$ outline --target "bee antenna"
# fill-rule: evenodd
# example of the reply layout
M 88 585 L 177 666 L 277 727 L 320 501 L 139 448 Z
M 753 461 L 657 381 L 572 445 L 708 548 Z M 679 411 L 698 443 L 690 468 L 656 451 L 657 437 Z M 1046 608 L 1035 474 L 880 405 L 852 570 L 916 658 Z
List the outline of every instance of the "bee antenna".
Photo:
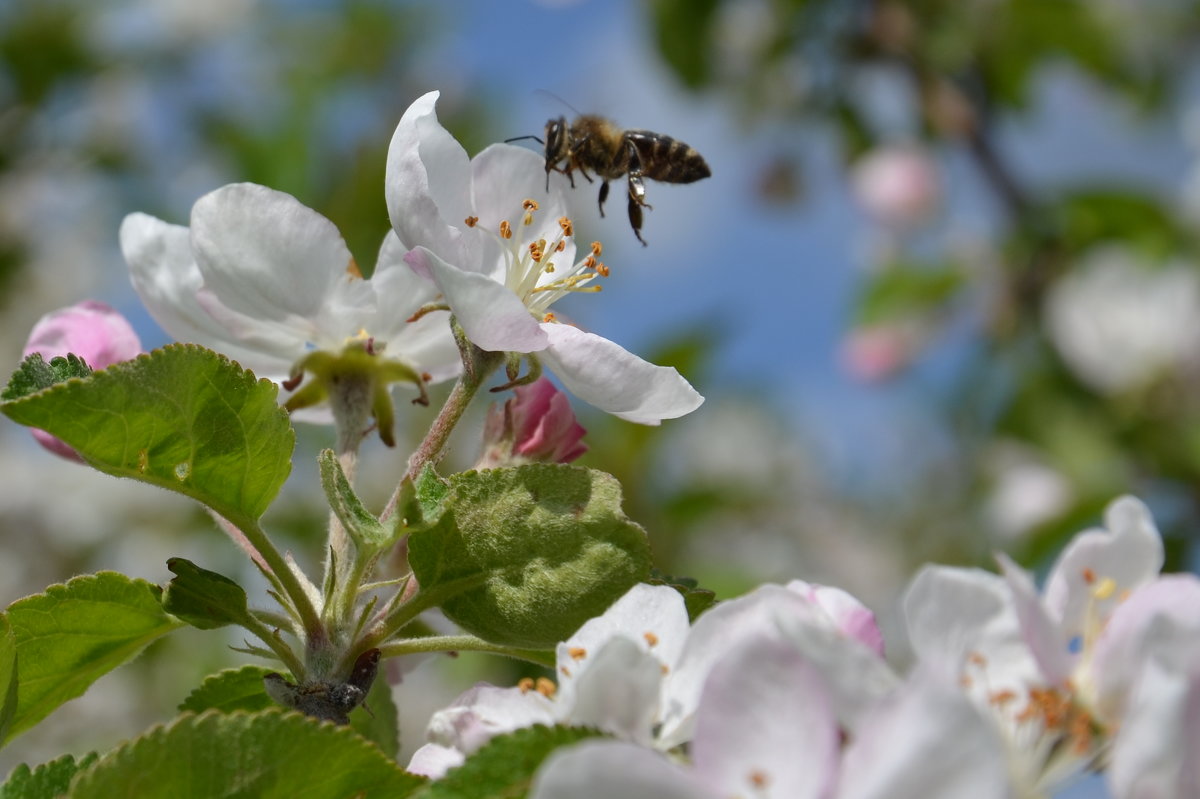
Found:
M 549 98 L 564 106 L 577 116 L 582 116 L 582 113 L 560 96 L 546 89 L 536 89 L 535 93 Z
M 503 140 L 506 143 L 510 143 L 518 141 L 531 139 L 544 146 L 544 141 L 535 135 L 526 135 Z

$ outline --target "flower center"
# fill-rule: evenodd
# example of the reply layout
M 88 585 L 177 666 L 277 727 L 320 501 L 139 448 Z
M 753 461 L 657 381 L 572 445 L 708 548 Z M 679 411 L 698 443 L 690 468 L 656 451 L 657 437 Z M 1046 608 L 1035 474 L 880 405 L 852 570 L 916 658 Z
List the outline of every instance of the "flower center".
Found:
M 593 242 L 586 256 L 572 264 L 562 264 L 563 254 L 574 250 L 573 235 L 573 222 L 565 215 L 557 220 L 557 228 L 551 239 L 541 238 L 523 243 L 508 220 L 502 221 L 495 235 L 504 254 L 506 268 L 505 285 L 519 297 L 534 317 L 541 321 L 554 321 L 554 314 L 547 311 L 553 303 L 570 293 L 594 293 L 601 291 L 601 286 L 590 284 L 598 277 L 608 277 L 609 268 L 598 259 L 602 251 L 601 242 Z M 519 225 L 525 228 L 532 227 L 538 207 L 536 200 L 526 199 L 523 203 L 524 213 Z

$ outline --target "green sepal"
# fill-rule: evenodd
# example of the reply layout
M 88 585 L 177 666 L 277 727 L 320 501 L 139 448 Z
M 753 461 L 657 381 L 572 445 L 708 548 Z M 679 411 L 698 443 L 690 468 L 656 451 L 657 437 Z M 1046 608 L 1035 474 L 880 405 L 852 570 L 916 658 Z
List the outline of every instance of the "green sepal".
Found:
M 218 573 L 204 569 L 183 558 L 175 557 L 167 561 L 167 568 L 176 575 L 168 584 L 162 598 L 163 607 L 167 612 L 199 629 L 213 629 L 233 624 L 243 625 L 250 619 L 245 591 L 234 581 Z
M 318 456 L 320 475 L 328 504 L 362 555 L 369 557 L 389 547 L 395 542 L 396 531 L 380 523 L 376 516 L 368 511 L 352 488 L 336 455 L 331 449 L 325 449 Z
M 416 795 L 421 799 L 476 799 L 480 797 L 503 797 L 515 799 L 526 796 L 534 775 L 544 760 L 558 748 L 573 745 L 587 739 L 607 736 L 593 728 L 536 725 L 507 734 L 495 737 L 458 767 L 450 771 L 441 779 L 428 785 L 426 789 Z
M 491 643 L 521 648 L 546 649 L 569 637 L 583 622 L 600 614 L 634 584 L 649 576 L 650 552 L 644 531 L 621 512 L 621 487 L 612 476 L 595 470 L 561 465 L 535 464 L 513 468 L 468 472 L 451 476 L 442 514 L 431 527 L 413 532 L 409 541 L 409 561 L 423 593 L 434 596 L 446 615 L 466 630 Z
M 0 395 L 0 400 L 7 401 L 17 400 L 36 393 L 73 378 L 83 378 L 89 376 L 93 371 L 83 359 L 73 354 L 53 357 L 48 364 L 39 353 L 34 353 L 27 356 L 10 378 L 9 382 Z
M 652 585 L 665 585 L 674 589 L 683 596 L 690 622 L 694 622 L 699 615 L 716 603 L 716 595 L 714 591 L 708 589 L 700 588 L 697 579 L 686 577 L 678 577 L 667 575 L 657 569 L 652 569 L 651 576 L 646 582 Z

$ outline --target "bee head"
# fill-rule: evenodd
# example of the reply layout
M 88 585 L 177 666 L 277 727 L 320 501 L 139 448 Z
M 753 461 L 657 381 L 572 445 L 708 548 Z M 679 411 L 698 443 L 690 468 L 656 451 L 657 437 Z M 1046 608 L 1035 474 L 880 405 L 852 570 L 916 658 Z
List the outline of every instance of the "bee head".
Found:
M 557 163 L 569 156 L 569 130 L 565 116 L 548 120 L 545 127 L 545 148 L 546 168 L 549 173 Z

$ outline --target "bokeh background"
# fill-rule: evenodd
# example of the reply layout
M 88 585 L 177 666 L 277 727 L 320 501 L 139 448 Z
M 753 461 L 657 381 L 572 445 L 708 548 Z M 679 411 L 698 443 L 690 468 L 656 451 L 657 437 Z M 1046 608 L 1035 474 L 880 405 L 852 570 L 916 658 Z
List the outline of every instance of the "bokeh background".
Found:
M 629 230 L 617 189 L 606 220 L 595 212 L 595 187 L 582 184 L 572 197 L 581 238 L 602 240 L 613 273 L 601 295 L 582 296 L 564 312 L 653 361 L 676 365 L 709 400 L 697 413 L 650 430 L 599 416 L 579 405 L 591 449 L 581 463 L 614 472 L 626 487 L 628 512 L 648 529 L 660 568 L 732 596 L 762 581 L 798 578 L 844 586 L 878 610 L 896 660 L 905 658 L 895 602 L 915 568 L 928 560 L 991 567 L 996 549 L 1043 570 L 1070 534 L 1096 521 L 1108 500 L 1128 491 L 1148 500 L 1168 542 L 1169 570 L 1200 566 L 1200 4 L 1186 0 L 588 0 L 421 2 L 354 0 L 0 0 L 0 361 L 16 366 L 28 331 L 41 314 L 88 297 L 106 301 L 133 319 L 148 349 L 167 342 L 131 290 L 115 235 L 125 213 L 142 210 L 185 225 L 194 199 L 224 183 L 250 180 L 288 191 L 338 224 L 361 265 L 371 264 L 388 223 L 382 197 L 385 150 L 403 109 L 425 90 L 440 89 L 439 116 L 473 154 L 490 142 L 540 132 L 547 118 L 584 111 L 687 141 L 708 159 L 714 177 L 685 187 L 649 183 L 644 249 Z M 0 598 L 7 602 L 79 573 L 111 568 L 161 583 L 172 554 L 258 582 L 236 552 L 189 502 L 145 486 L 113 480 L 42 452 L 15 424 L 0 425 Z M 171 713 L 202 675 L 239 660 L 219 633 L 189 632 L 161 643 L 0 753 L 0 767 L 111 746 Z M 303 562 L 317 562 L 322 522 L 312 458 L 331 433 L 304 427 L 293 478 L 267 520 Z M 466 657 L 417 667 L 397 688 L 408 750 L 417 746 L 430 709 L 481 677 L 512 679 L 488 660 Z M 363 492 L 381 504 L 408 454 L 370 444 Z M 465 469 L 477 455 L 478 413 L 456 436 L 451 462 Z M 411 445 L 434 411 L 404 411 Z

